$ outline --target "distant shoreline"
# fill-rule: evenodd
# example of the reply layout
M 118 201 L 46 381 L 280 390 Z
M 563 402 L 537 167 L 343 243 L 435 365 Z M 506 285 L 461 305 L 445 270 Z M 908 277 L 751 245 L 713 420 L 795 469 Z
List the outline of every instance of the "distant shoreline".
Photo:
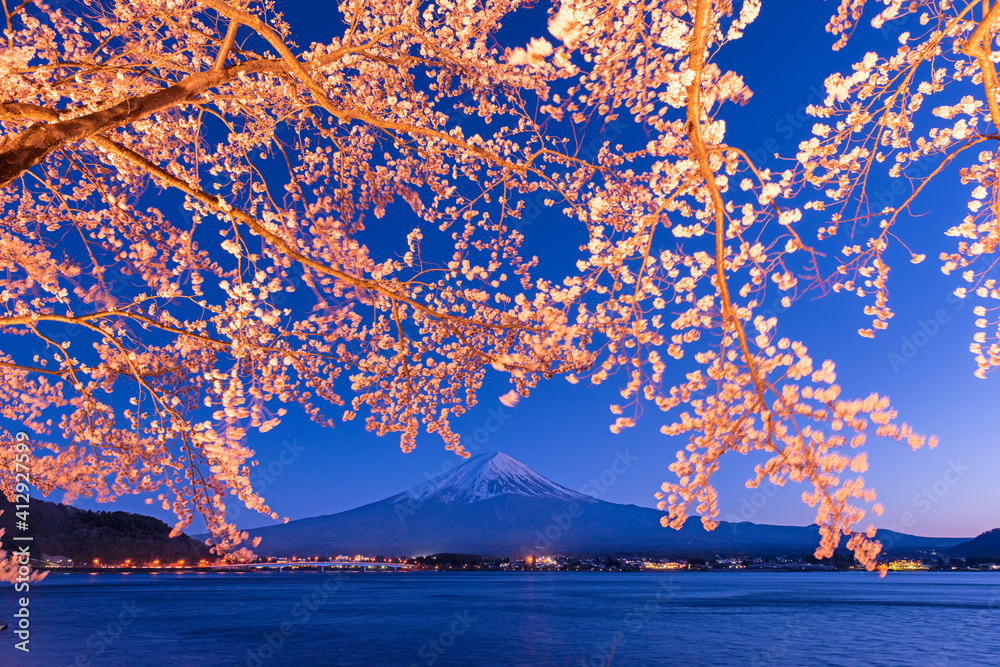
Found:
M 721 573 L 732 574 L 755 573 L 814 573 L 818 572 L 841 573 L 849 572 L 877 574 L 877 570 L 870 572 L 862 568 L 800 567 L 777 567 L 773 568 L 703 568 L 660 570 L 601 570 L 593 569 L 569 570 L 547 569 L 413 569 L 397 572 L 385 570 L 338 569 L 328 568 L 331 572 L 375 575 L 379 574 L 398 575 L 421 573 L 447 574 L 452 573 L 478 574 L 489 573 L 512 574 L 516 573 L 549 574 L 594 573 L 613 575 L 620 574 L 686 574 Z M 240 570 L 219 570 L 208 568 L 55 568 L 35 570 L 51 573 L 95 574 L 157 574 L 168 573 L 183 574 L 187 573 L 208 574 L 252 574 L 327 573 L 315 567 L 286 567 L 287 572 L 280 572 L 272 568 L 251 568 Z M 907 573 L 937 573 L 992 572 L 1000 573 L 1000 569 L 967 567 L 963 568 L 933 569 L 928 568 L 888 570 L 890 574 Z

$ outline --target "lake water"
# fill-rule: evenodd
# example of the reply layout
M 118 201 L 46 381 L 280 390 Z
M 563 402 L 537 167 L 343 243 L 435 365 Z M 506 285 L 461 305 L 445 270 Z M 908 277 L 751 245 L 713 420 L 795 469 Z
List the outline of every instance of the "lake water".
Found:
M 276 573 L 53 574 L 30 590 L 31 654 L 15 651 L 12 630 L 0 633 L 0 665 L 126 665 L 132 667 L 213 665 L 251 667 L 266 665 L 573 665 L 912 665 L 937 666 L 1000 665 L 1000 573 L 890 573 L 886 579 L 857 572 L 829 573 L 323 573 L 305 571 Z M 9 623 L 16 603 L 12 587 L 0 588 L 0 609 Z

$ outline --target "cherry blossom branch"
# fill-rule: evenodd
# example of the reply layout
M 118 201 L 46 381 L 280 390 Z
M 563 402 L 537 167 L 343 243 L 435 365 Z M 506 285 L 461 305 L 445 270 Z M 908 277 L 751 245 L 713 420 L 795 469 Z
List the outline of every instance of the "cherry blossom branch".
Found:
M 696 0 L 695 19 L 689 57 L 690 68 L 695 74 L 688 89 L 687 118 L 686 130 L 705 185 L 709 192 L 715 223 L 715 261 L 717 285 L 722 303 L 723 315 L 733 326 L 738 338 L 741 352 L 753 379 L 760 405 L 765 405 L 761 380 L 747 342 L 742 323 L 733 309 L 727 283 L 725 265 L 725 232 L 724 205 L 715 178 L 715 174 L 709 163 L 708 153 L 701 132 L 702 113 L 701 103 L 702 71 L 705 64 L 706 42 L 713 4 L 713 0 Z
M 231 20 L 227 29 L 226 34 L 218 55 L 212 68 L 218 70 L 223 68 L 231 50 L 240 25 L 237 21 Z
M 974 57 L 979 64 L 983 78 L 983 86 L 987 103 L 994 126 L 1000 130 L 1000 106 L 997 101 L 997 95 L 1000 90 L 1000 80 L 990 53 L 984 45 L 987 39 L 992 43 L 992 32 L 993 25 L 1000 16 L 1000 2 L 994 2 L 993 5 L 964 44 L 962 49 L 965 54 Z

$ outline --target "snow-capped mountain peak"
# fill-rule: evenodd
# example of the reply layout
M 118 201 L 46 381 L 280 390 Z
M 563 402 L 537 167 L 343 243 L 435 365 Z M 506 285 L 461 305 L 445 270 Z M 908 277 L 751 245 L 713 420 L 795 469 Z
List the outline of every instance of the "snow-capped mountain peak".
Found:
M 501 452 L 480 454 L 470 459 L 449 474 L 440 475 L 400 495 L 398 500 L 408 502 L 432 498 L 445 503 L 470 503 L 506 494 L 512 494 L 529 497 L 558 499 L 570 502 L 595 502 L 594 498 L 568 489 L 545 478 L 518 461 Z

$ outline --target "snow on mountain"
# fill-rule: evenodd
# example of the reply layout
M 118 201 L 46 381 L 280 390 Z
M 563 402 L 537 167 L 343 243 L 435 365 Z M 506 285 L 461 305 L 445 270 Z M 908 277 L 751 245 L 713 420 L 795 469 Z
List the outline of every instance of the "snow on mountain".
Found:
M 408 503 L 430 499 L 448 503 L 471 503 L 507 494 L 512 494 L 533 498 L 542 498 L 562 500 L 570 502 L 597 502 L 594 498 L 571 490 L 546 479 L 518 461 L 501 452 L 480 454 L 470 459 L 449 474 L 434 478 L 399 495 L 393 500 Z

